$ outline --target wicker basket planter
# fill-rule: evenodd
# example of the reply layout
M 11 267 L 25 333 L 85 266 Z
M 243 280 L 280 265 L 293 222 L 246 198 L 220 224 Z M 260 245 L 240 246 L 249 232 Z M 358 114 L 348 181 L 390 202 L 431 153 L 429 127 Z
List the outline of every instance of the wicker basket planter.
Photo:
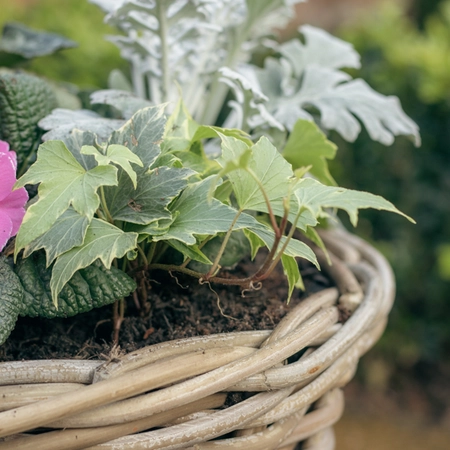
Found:
M 303 449 L 334 449 L 333 425 L 342 414 L 344 401 L 341 389 L 353 376 L 358 360 L 377 340 L 384 330 L 394 295 L 394 282 L 391 270 L 384 258 L 369 245 L 344 231 L 332 231 L 321 235 L 334 256 L 329 273 L 339 287 L 325 290 L 311 296 L 292 310 L 273 331 L 254 331 L 197 337 L 150 346 L 111 361 L 53 360 L 0 363 L 0 449 L 60 450 L 65 449 L 173 449 L 177 448 L 206 449 L 224 448 L 251 449 L 294 449 L 300 441 Z M 241 400 L 229 407 L 222 407 L 228 392 L 242 392 Z M 351 316 L 343 325 L 337 321 L 343 310 Z

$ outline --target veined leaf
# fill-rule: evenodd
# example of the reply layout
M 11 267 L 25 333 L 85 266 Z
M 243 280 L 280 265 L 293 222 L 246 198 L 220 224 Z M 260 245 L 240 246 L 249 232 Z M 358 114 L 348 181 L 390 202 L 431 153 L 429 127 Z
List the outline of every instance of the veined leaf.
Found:
M 324 208 L 337 208 L 345 210 L 348 214 L 351 222 L 356 227 L 358 219 L 358 210 L 369 208 L 394 212 L 403 216 L 412 222 L 415 221 L 397 209 L 393 204 L 381 197 L 370 193 L 344 189 L 339 187 L 330 186 L 326 186 L 315 180 L 311 179 L 304 179 L 299 181 L 294 193 L 300 208 L 307 208 L 316 217 L 328 216 Z
M 135 171 L 139 174 L 146 171 L 154 162 L 161 152 L 159 145 L 161 143 L 164 131 L 165 121 L 163 114 L 165 105 L 160 105 L 155 107 L 149 107 L 142 109 L 137 112 L 118 130 L 113 132 L 108 142 L 108 145 L 117 144 L 122 145 L 128 148 L 139 157 L 143 164 L 143 168 Z
M 287 302 L 289 303 L 293 291 L 295 287 L 300 288 L 298 289 L 305 290 L 302 278 L 299 270 L 297 261 L 292 257 L 285 255 L 283 255 L 281 259 L 284 273 L 288 281 L 289 290 L 288 291 L 288 297 Z
M 86 232 L 90 222 L 87 217 L 76 212 L 73 208 L 69 208 L 60 216 L 49 230 L 33 241 L 25 248 L 23 257 L 26 258 L 32 253 L 40 249 L 45 249 L 47 260 L 47 267 L 52 263 L 55 258 L 75 247 L 82 246 Z
M 208 201 L 208 194 L 211 184 L 215 177 L 211 176 L 206 179 L 188 186 L 169 208 L 174 215 L 175 219 L 166 234 L 154 237 L 155 241 L 161 240 L 174 239 L 181 241 L 188 245 L 194 245 L 196 242 L 195 235 L 215 235 L 218 233 L 228 231 L 234 220 L 238 212 L 234 209 L 213 198 Z M 235 230 L 247 227 L 251 225 L 257 224 L 256 220 L 252 217 L 246 214 L 241 214 L 234 227 Z
M 15 267 L 16 272 L 20 279 L 24 292 L 22 304 L 23 308 L 21 316 L 54 318 L 59 317 L 69 317 L 81 313 L 89 311 L 94 308 L 104 306 L 128 295 L 136 288 L 136 282 L 120 270 L 113 267 L 107 270 L 99 260 L 89 266 L 76 272 L 60 292 L 57 307 L 51 299 L 50 284 L 52 269 L 46 267 L 44 253 L 38 252 L 28 258 L 19 260 Z
M 121 180 L 122 184 L 114 190 L 110 189 L 107 196 L 107 201 L 110 212 L 114 220 L 121 220 L 137 224 L 147 225 L 154 221 L 171 218 L 171 212 L 166 208 L 169 204 L 187 185 L 188 178 L 194 174 L 191 170 L 165 167 L 161 167 L 148 171 L 145 175 L 139 177 L 136 189 L 134 190 L 130 179 Z
M 107 147 L 106 154 L 103 154 L 93 146 L 88 145 L 81 148 L 81 154 L 88 155 L 93 155 L 100 166 L 105 166 L 111 163 L 119 166 L 127 173 L 131 180 L 135 189 L 137 185 L 137 178 L 136 173 L 131 166 L 129 162 L 136 164 L 140 167 L 143 167 L 143 164 L 139 157 L 132 152 L 126 147 L 122 145 L 112 144 Z
M 134 249 L 137 244 L 137 233 L 126 233 L 114 226 L 101 220 L 94 218 L 90 224 L 88 229 L 82 246 L 74 248 L 60 256 L 56 261 L 53 267 L 52 276 L 50 283 L 52 298 L 56 306 L 58 294 L 67 282 L 77 270 L 84 268 L 90 265 L 99 258 L 107 269 L 109 269 L 113 260 L 122 257 L 129 251 Z
M 112 166 L 99 166 L 87 171 L 81 166 L 63 143 L 59 141 L 48 141 L 39 147 L 37 160 L 30 168 L 17 182 L 15 188 L 22 187 L 28 184 L 40 184 L 38 192 L 39 200 L 28 208 L 16 239 L 16 254 L 37 238 L 50 229 L 57 219 L 71 206 L 80 214 L 84 215 L 90 220 L 99 206 L 100 200 L 96 192 L 99 186 L 111 186 L 117 184 L 117 168 Z
M 189 258 L 194 261 L 197 261 L 203 264 L 208 265 L 212 265 L 212 263 L 208 257 L 199 249 L 197 245 L 193 245 L 189 246 L 180 241 L 176 240 L 168 240 L 167 243 L 172 247 L 178 251 L 183 255 L 185 259 Z
M 316 255 L 310 247 L 297 239 L 291 238 L 288 243 L 286 248 L 284 254 L 291 257 L 300 257 L 309 261 L 319 268 L 319 264 Z M 273 244 L 275 236 L 272 229 L 262 224 L 258 223 L 256 225 L 248 227 L 248 233 L 254 233 L 257 237 L 263 241 L 267 248 L 271 248 Z M 280 242 L 280 249 L 285 243 L 287 238 L 283 236 Z
M 303 120 L 298 120 L 295 124 L 291 132 L 288 140 L 282 152 L 287 161 L 291 163 L 295 169 L 308 166 L 312 166 L 309 171 L 313 175 L 320 181 L 325 184 L 332 185 L 337 185 L 330 173 L 328 168 L 327 159 L 334 159 L 337 148 L 335 144 L 327 140 L 325 135 L 314 122 Z
M 263 212 L 267 212 L 267 205 L 263 194 L 261 190 L 260 185 L 264 188 L 268 199 L 271 204 L 277 203 L 281 204 L 284 198 L 288 196 L 289 179 L 293 177 L 292 167 L 270 142 L 267 138 L 263 137 L 251 148 L 252 154 L 248 159 L 247 168 L 253 172 L 253 177 L 247 170 L 239 169 L 228 174 L 229 179 L 233 185 L 237 201 L 241 209 L 249 209 Z M 222 146 L 222 160 L 218 160 L 224 167 L 229 160 L 239 160 L 240 156 L 245 150 L 242 144 L 236 145 L 238 141 L 227 138 L 225 142 Z

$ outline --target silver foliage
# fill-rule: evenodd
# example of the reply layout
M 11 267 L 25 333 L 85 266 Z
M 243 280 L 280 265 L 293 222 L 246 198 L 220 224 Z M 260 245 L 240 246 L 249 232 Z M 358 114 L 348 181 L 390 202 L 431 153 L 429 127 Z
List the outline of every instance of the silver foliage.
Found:
M 264 106 L 272 118 L 291 130 L 298 119 L 316 120 L 323 129 L 336 130 L 345 140 L 354 141 L 361 131 L 362 122 L 372 139 L 387 145 L 392 144 L 396 135 L 405 135 L 411 137 L 417 146 L 421 144 L 417 126 L 403 111 L 397 97 L 392 96 L 386 97 L 373 90 L 367 83 L 359 79 L 353 80 L 351 76 L 338 69 L 347 68 L 359 68 L 360 64 L 359 56 L 351 45 L 330 35 L 324 31 L 310 26 L 302 26 L 299 30 L 305 38 L 305 44 L 297 39 L 278 46 L 279 58 L 267 58 L 263 69 L 253 66 L 245 66 L 245 73 L 240 73 L 255 85 L 251 89 L 263 92 L 268 98 Z M 245 97 L 243 92 L 253 92 L 240 83 L 241 94 L 235 98 L 242 113 L 247 106 L 238 100 Z

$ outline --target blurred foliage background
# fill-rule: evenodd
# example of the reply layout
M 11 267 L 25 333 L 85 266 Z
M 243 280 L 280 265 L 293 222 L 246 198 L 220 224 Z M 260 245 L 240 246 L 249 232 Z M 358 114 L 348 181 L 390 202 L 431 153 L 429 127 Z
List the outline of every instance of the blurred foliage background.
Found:
M 374 242 L 390 260 L 397 277 L 398 294 L 387 332 L 370 357 L 363 361 L 365 380 L 374 384 L 400 383 L 413 376 L 418 379 L 443 413 L 450 400 L 450 392 L 436 389 L 436 377 L 449 377 L 448 360 L 450 352 L 450 70 L 450 1 L 415 1 L 404 11 L 397 2 L 387 2 L 369 16 L 341 29 L 339 33 L 343 38 L 353 43 L 362 56 L 362 69 L 358 74 L 381 93 L 398 95 L 405 111 L 419 124 L 423 141 L 422 148 L 416 149 L 406 140 L 399 139 L 389 148 L 384 148 L 363 134 L 354 144 L 348 145 L 340 140 L 338 157 L 333 166 L 338 183 L 348 187 L 374 192 L 387 198 L 418 221 L 416 226 L 404 224 L 389 215 L 369 212 L 364 214 L 357 233 Z M 384 380 L 377 355 L 381 354 L 389 364 L 384 367 Z
M 393 215 L 365 211 L 356 232 L 380 248 L 394 267 L 398 284 L 398 294 L 387 332 L 373 351 L 363 359 L 359 377 L 366 385 L 385 390 L 393 386 L 418 380 L 435 403 L 438 412 L 445 413 L 446 404 L 450 419 L 450 388 L 443 392 L 444 379 L 450 376 L 450 363 L 446 362 L 450 353 L 450 66 L 450 0 L 407 0 L 399 1 L 376 2 L 375 9 L 344 26 L 334 29 L 334 33 L 353 43 L 362 56 L 362 70 L 356 73 L 381 93 L 399 96 L 404 109 L 420 126 L 423 144 L 418 150 L 406 139 L 398 139 L 389 149 L 373 142 L 363 133 L 354 144 L 348 144 L 335 135 L 330 136 L 341 148 L 332 169 L 339 184 L 346 187 L 369 191 L 384 196 L 417 221 L 415 227 Z M 118 67 L 127 74 L 127 68 L 115 46 L 103 39 L 111 30 L 102 22 L 103 15 L 96 7 L 83 0 L 0 0 L 0 26 L 7 21 L 18 21 L 34 28 L 58 33 L 79 43 L 78 49 L 63 50 L 54 55 L 18 63 L 21 67 L 52 79 L 73 83 L 83 88 L 105 88 L 110 70 Z M 311 0 L 305 5 L 299 5 L 299 17 L 301 22 L 302 8 L 315 3 L 333 19 L 332 10 L 325 9 L 328 2 Z M 362 1 L 338 0 L 334 4 L 351 4 L 352 12 L 356 4 L 364 9 L 368 5 Z M 0 54 L 0 66 L 8 63 L 6 54 Z
M 106 88 L 109 73 L 116 68 L 122 68 L 126 71 L 128 66 L 120 57 L 119 50 L 111 43 L 104 39 L 105 35 L 113 31 L 110 27 L 103 23 L 104 14 L 99 8 L 83 0 L 0 0 L 0 29 L 7 22 L 19 22 L 37 30 L 57 33 L 78 43 L 78 47 L 74 49 L 62 50 L 55 54 L 41 57 L 28 61 L 20 58 L 12 59 L 10 55 L 0 52 L 0 66 L 14 66 L 57 81 L 72 83 L 83 89 Z

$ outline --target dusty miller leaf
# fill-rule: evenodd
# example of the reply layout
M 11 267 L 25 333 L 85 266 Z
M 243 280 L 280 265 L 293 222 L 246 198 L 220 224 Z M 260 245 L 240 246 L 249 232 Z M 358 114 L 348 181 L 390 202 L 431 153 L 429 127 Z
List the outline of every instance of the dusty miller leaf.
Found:
M 39 121 L 39 126 L 43 129 L 49 131 L 43 135 L 43 141 L 54 140 L 61 140 L 65 142 L 69 137 L 72 130 L 77 129 L 83 131 L 89 131 L 96 134 L 100 142 L 105 142 L 113 131 L 119 128 L 123 125 L 124 121 L 104 118 L 92 111 L 88 110 L 79 110 L 75 111 L 60 108 L 56 108 L 46 117 Z
M 97 91 L 90 95 L 91 104 L 104 104 L 112 106 L 116 109 L 121 112 L 123 119 L 129 119 L 138 111 L 146 107 L 152 106 L 152 103 L 147 100 L 143 99 L 128 91 L 116 89 L 106 89 Z

